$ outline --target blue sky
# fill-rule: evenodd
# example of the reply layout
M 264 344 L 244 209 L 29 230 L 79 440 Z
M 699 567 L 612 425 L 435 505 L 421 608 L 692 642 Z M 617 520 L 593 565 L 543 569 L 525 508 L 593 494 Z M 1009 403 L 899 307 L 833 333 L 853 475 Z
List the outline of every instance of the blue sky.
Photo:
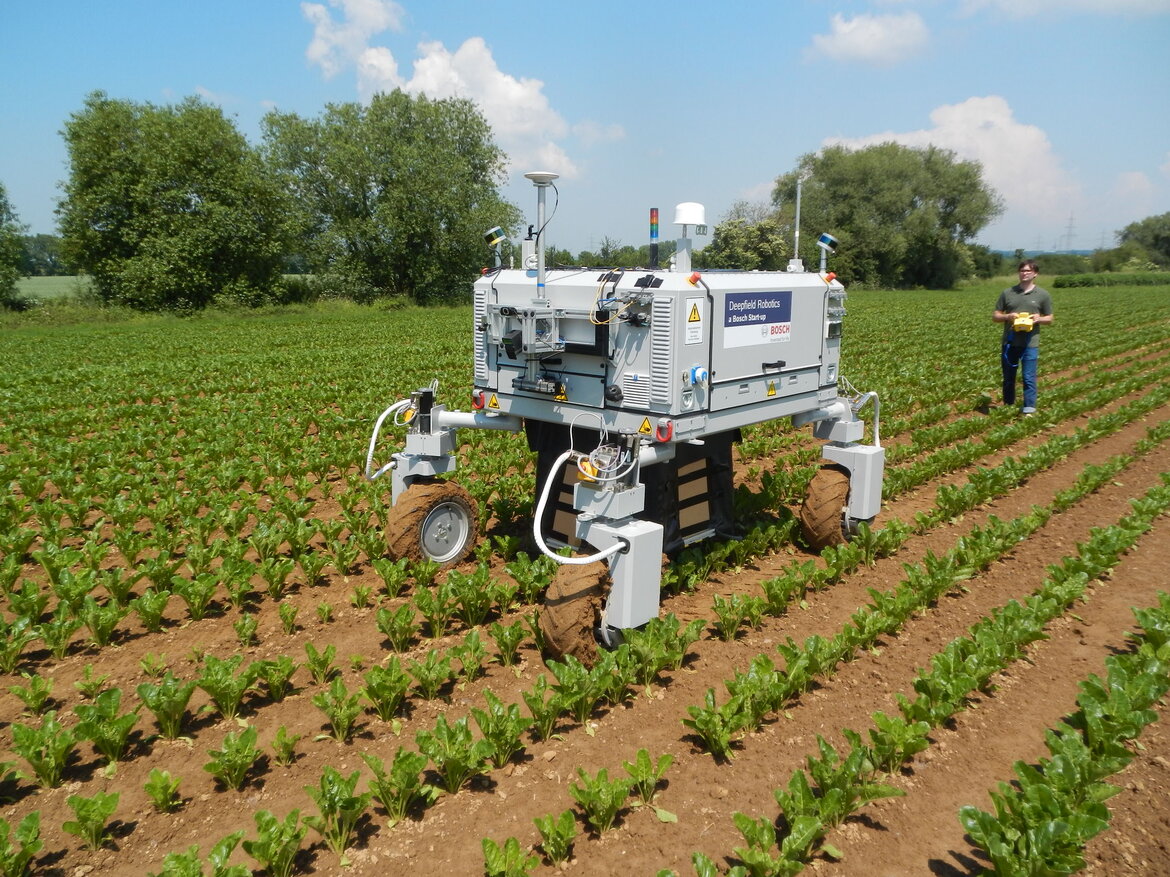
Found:
M 636 245 L 648 240 L 647 208 L 660 207 L 663 239 L 673 237 L 674 204 L 702 202 L 713 227 L 736 201 L 765 202 L 776 177 L 793 169 L 800 156 L 832 144 L 862 145 L 887 140 L 918 146 L 933 143 L 983 163 L 985 178 L 1005 201 L 1004 215 L 979 236 L 997 250 L 1111 247 L 1114 233 L 1131 222 L 1170 210 L 1170 0 L 749 0 L 745 2 L 591 3 L 446 0 L 188 0 L 1 0 L 0 5 L 0 179 L 19 218 L 33 232 L 55 232 L 54 207 L 68 169 L 60 129 L 92 90 L 135 101 L 168 104 L 196 94 L 220 106 L 255 143 L 263 114 L 274 108 L 314 118 L 330 102 L 360 101 L 394 86 L 440 98 L 455 95 L 476 99 L 512 162 L 505 192 L 535 222 L 535 193 L 522 174 L 530 170 L 558 171 L 559 206 L 548 231 L 549 244 L 578 252 L 609 238 Z

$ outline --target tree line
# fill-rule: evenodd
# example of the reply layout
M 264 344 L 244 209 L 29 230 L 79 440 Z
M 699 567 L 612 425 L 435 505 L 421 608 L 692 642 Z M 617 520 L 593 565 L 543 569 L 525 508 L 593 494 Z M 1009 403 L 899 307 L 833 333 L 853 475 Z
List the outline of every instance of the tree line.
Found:
M 315 119 L 274 110 L 264 117 L 260 144 L 251 145 L 221 109 L 195 97 L 164 106 L 116 99 L 95 91 L 63 125 L 69 168 L 57 209 L 60 235 L 26 235 L 0 183 L 0 304 L 15 305 L 15 283 L 22 276 L 84 272 L 99 300 L 145 310 L 196 310 L 215 304 L 259 305 L 338 295 L 363 302 L 392 298 L 422 304 L 461 301 L 485 261 L 484 231 L 499 224 L 515 236 L 523 213 L 499 194 L 507 162 L 480 110 L 469 100 L 415 97 L 398 90 L 377 95 L 367 104 L 330 104 Z M 1000 274 L 1005 259 L 974 240 L 1002 210 L 1000 198 L 983 180 L 981 167 L 936 147 L 917 149 L 888 143 L 853 151 L 836 146 L 803 156 L 795 169 L 778 177 L 769 204 L 736 204 L 715 227 L 710 243 L 693 254 L 695 268 L 783 271 L 794 257 L 815 268 L 820 258 L 814 234 L 806 234 L 794 253 L 798 182 L 802 199 L 801 228 L 831 234 L 842 242 L 831 267 L 845 283 L 877 287 L 948 288 L 966 277 Z M 1170 213 L 1131 224 L 1118 234 L 1118 248 L 1093 255 L 1093 265 L 1068 265 L 1070 271 L 1170 267 Z M 597 251 L 549 250 L 547 264 L 646 267 L 652 262 L 649 245 L 634 248 L 606 236 Z M 675 243 L 660 243 L 657 264 L 668 265 Z

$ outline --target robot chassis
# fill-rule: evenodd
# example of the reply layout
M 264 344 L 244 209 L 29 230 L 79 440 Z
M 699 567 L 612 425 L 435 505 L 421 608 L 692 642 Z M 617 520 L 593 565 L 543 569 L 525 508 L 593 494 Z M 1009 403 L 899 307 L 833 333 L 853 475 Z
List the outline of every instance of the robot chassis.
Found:
M 875 393 L 856 394 L 838 372 L 846 290 L 824 266 L 837 241 L 822 234 L 820 272 L 809 272 L 795 258 L 784 272 L 691 271 L 689 226 L 703 230 L 703 207 L 692 203 L 678 204 L 675 222 L 683 228 L 670 269 L 545 269 L 543 243 L 545 192 L 557 175 L 534 171 L 540 234 L 523 242 L 524 267 L 491 269 L 474 284 L 474 385 L 471 412 L 453 411 L 436 402 L 437 381 L 391 406 L 378 418 L 370 442 L 365 474 L 372 480 L 391 472 L 393 506 L 386 528 L 390 554 L 455 566 L 474 548 L 477 524 L 476 503 L 462 487 L 439 476 L 456 470 L 457 430 L 465 428 L 526 432 L 530 447 L 538 453 L 538 491 L 532 534 L 540 550 L 561 565 L 546 595 L 540 618 L 548 653 L 593 662 L 599 646 L 619 643 L 621 630 L 639 627 L 658 615 L 662 554 L 716 535 L 730 535 L 731 449 L 741 427 L 789 416 L 795 426 L 811 424 L 827 461 L 814 477 L 799 514 L 803 533 L 814 549 L 842 542 L 861 521 L 872 521 L 880 507 L 885 454 L 879 442 L 879 402 Z M 406 427 L 405 448 L 376 471 L 372 459 L 386 419 Z M 873 444 L 863 443 L 865 424 L 857 415 L 873 401 Z M 578 554 L 557 553 L 569 544 Z

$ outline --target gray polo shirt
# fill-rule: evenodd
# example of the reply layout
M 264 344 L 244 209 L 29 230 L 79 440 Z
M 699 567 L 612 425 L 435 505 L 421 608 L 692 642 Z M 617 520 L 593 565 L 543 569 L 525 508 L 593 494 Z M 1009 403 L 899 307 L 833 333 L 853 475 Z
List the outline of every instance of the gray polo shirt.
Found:
M 1017 285 L 1006 289 L 1000 294 L 994 310 L 1005 313 L 1024 312 L 1046 316 L 1053 314 L 1051 297 L 1047 290 L 1036 286 L 1026 293 Z M 1020 333 L 1021 337 L 1017 338 L 1010 322 L 1004 324 L 1003 335 L 1003 344 L 1014 343 L 1018 346 L 1038 347 L 1040 328 L 1037 324 L 1029 333 Z M 1023 338 L 1026 334 L 1027 344 L 1023 344 Z

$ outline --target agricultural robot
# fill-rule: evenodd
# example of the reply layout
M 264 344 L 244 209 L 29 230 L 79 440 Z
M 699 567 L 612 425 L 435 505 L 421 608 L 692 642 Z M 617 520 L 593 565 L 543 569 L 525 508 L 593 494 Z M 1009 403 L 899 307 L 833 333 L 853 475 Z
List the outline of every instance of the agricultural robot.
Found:
M 537 223 L 522 246 L 522 266 L 509 269 L 498 264 L 474 283 L 474 382 L 470 412 L 449 410 L 436 402 L 437 381 L 389 407 L 378 419 L 369 446 L 366 477 L 392 476 L 392 507 L 386 529 L 391 554 L 452 566 L 468 556 L 478 535 L 475 501 L 458 483 L 438 477 L 456 470 L 457 429 L 523 430 L 538 460 L 533 537 L 540 550 L 561 565 L 547 592 L 540 619 L 548 653 L 593 662 L 599 647 L 620 643 L 622 630 L 642 626 L 658 615 L 662 556 L 714 536 L 732 537 L 732 449 L 742 427 L 786 417 L 795 425 L 811 424 L 826 460 L 812 480 L 799 515 L 804 536 L 815 549 L 844 541 L 860 521 L 872 521 L 880 507 L 885 455 L 878 437 L 879 403 L 875 393 L 856 393 L 838 372 L 846 290 L 824 266 L 837 241 L 822 234 L 820 271 L 809 271 L 795 258 L 784 272 L 692 270 L 689 232 L 704 233 L 704 209 L 697 203 L 678 204 L 674 221 L 682 230 L 669 269 L 656 268 L 657 210 L 651 212 L 652 267 L 635 269 L 548 268 L 545 263 L 546 194 L 557 174 L 527 173 L 537 192 Z M 373 463 L 378 436 L 386 420 L 406 427 L 405 448 L 379 469 Z M 857 415 L 873 402 L 873 443 L 864 443 L 865 424 Z M 484 238 L 498 246 L 504 232 L 494 228 Z

